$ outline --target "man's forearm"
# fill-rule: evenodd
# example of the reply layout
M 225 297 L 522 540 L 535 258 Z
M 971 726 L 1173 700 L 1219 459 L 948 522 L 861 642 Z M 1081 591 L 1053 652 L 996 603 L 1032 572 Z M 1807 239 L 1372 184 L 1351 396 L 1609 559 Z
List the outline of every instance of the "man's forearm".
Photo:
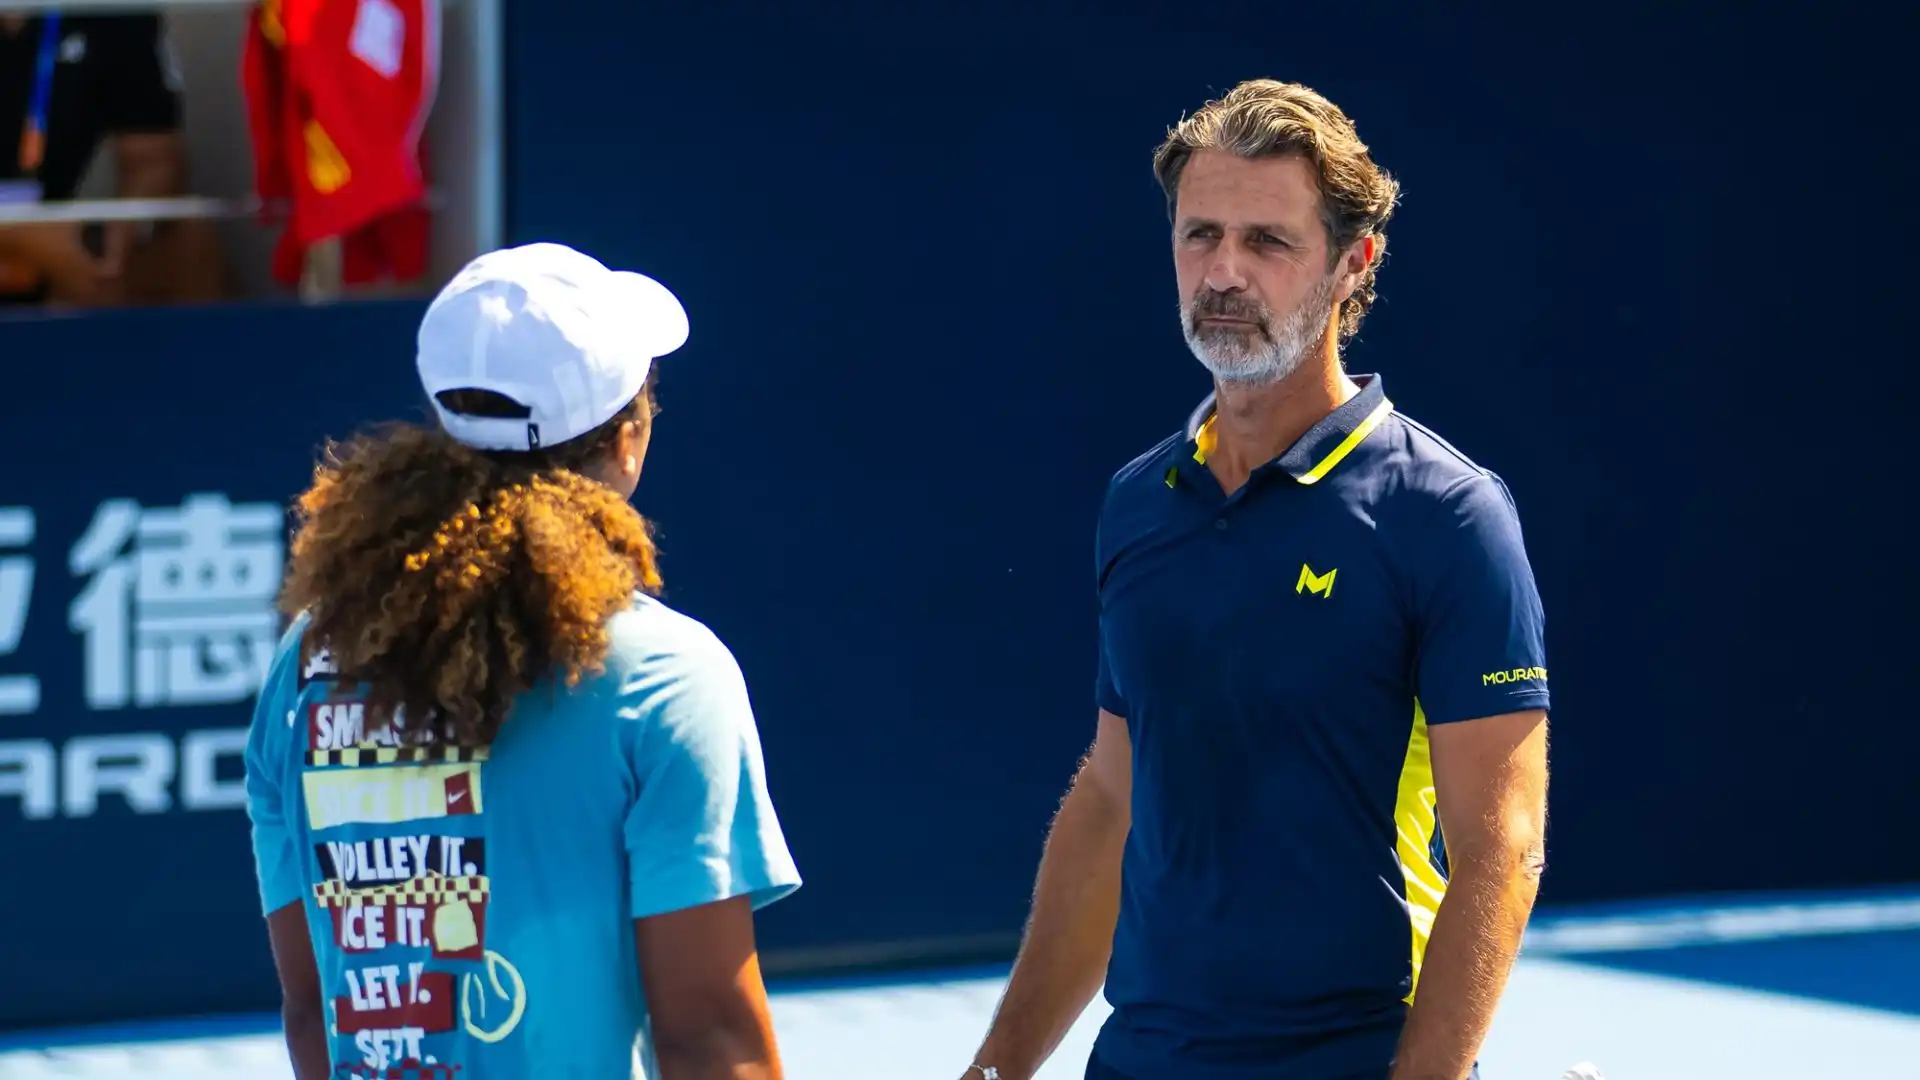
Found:
M 1121 857 L 1128 826 L 1126 807 L 1118 807 L 1082 775 L 1057 814 L 1044 849 L 1027 930 L 1009 984 L 975 1063 L 995 1068 L 1005 1080 L 1027 1080 L 1060 1043 L 1104 982 L 1118 913 Z
M 1529 848 L 1502 859 L 1477 860 L 1456 868 L 1437 916 L 1424 957 L 1416 994 L 1396 1056 L 1392 1080 L 1464 1080 L 1473 1066 L 1501 998 L 1537 894 L 1540 864 Z

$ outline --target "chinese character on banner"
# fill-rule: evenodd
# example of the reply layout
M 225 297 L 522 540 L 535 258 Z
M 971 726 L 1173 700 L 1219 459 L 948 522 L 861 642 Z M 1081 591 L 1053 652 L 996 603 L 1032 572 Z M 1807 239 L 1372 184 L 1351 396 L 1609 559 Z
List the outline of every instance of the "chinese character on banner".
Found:
M 278 621 L 274 605 L 284 559 L 282 511 L 274 504 L 233 504 L 222 494 L 195 494 L 177 508 L 141 508 L 134 500 L 116 499 L 102 503 L 68 558 L 72 573 L 92 579 L 69 608 L 69 627 L 85 636 L 85 696 L 91 708 L 204 705 L 246 700 L 264 683 L 277 637 Z
M 33 558 L 19 551 L 33 542 L 35 519 L 32 509 L 0 507 L 0 662 L 16 652 L 23 635 L 30 604 L 34 574 Z M 0 715 L 28 714 L 36 710 L 39 703 L 39 685 L 36 675 L 14 674 L 0 670 Z

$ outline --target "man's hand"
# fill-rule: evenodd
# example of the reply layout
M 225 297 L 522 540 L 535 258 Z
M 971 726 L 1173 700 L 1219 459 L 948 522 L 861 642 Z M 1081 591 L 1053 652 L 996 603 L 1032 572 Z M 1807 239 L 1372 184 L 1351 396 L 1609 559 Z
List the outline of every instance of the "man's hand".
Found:
M 1547 779 L 1547 717 L 1543 710 L 1533 710 L 1433 726 L 1430 735 L 1437 807 L 1451 878 L 1437 915 L 1392 1075 L 1393 1080 L 1458 1080 L 1468 1075 L 1491 1023 L 1535 900 L 1543 866 Z
M 1052 824 L 1043 852 L 1027 927 L 1012 973 L 985 1040 L 973 1061 L 978 1066 L 996 1068 L 1002 1080 L 1029 1080 L 1054 1051 L 1104 984 L 1118 916 L 1123 849 L 1131 826 L 1132 750 L 1126 719 L 1102 710 L 1099 714 L 1096 738 Z M 964 1073 L 963 1080 L 983 1080 L 980 1067 Z

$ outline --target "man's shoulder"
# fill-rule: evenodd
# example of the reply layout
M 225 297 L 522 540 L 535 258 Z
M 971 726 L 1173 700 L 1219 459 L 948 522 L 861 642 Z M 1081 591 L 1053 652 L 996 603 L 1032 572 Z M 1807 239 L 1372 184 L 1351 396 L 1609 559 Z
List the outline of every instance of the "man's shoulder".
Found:
M 1372 512 L 1390 549 L 1412 566 L 1442 566 L 1462 550 L 1484 544 L 1489 531 L 1518 530 L 1518 509 L 1505 481 L 1430 428 L 1396 411 L 1378 434 L 1384 436 L 1379 447 Z
M 1385 427 L 1393 448 L 1408 467 L 1416 471 L 1420 479 L 1448 486 L 1474 476 L 1488 476 L 1492 473 L 1458 447 L 1432 429 L 1396 407 L 1390 414 Z
M 1427 426 L 1395 408 L 1381 428 L 1379 479 L 1384 494 L 1415 506 L 1432 505 L 1459 497 L 1462 492 L 1488 485 L 1504 490 L 1504 480 Z
M 1168 436 L 1124 465 L 1111 476 L 1108 486 L 1108 498 L 1144 486 L 1166 486 L 1165 473 L 1175 463 L 1174 454 L 1188 441 L 1183 429 Z

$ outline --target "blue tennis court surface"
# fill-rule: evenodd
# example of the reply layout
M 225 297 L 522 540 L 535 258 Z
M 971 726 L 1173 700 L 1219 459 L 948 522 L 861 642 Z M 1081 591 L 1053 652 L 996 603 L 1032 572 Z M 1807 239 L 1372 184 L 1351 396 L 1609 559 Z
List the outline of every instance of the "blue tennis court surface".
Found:
M 1757 896 L 1707 905 L 1624 905 L 1586 909 L 1541 920 L 1527 945 L 1530 956 L 1560 956 L 1592 965 L 1920 1016 L 1920 894 L 1910 890 L 1875 890 L 1838 896 L 1784 895 Z
M 1862 1077 L 1920 1079 L 1920 890 L 1583 909 L 1538 917 L 1481 1061 L 1486 1080 L 1555 1080 L 1574 1062 L 1598 1063 L 1609 1080 L 1845 1080 Z M 774 1012 L 789 1076 L 799 1080 L 951 1080 L 968 1061 L 1000 992 L 1004 971 L 972 969 L 858 982 L 775 984 Z M 0 1035 L 0 1078 L 12 1080 L 105 1080 L 130 1076 L 185 1080 L 288 1080 L 290 1074 L 272 1017 L 239 1017 L 97 1030 Z M 1106 1008 L 1096 1001 L 1040 1076 L 1044 1080 L 1077 1078 Z
M 1903 932 L 1809 937 L 1800 939 L 1619 953 L 1606 956 L 1602 962 L 1608 967 L 1749 988 L 1920 1016 L 1920 930 Z

